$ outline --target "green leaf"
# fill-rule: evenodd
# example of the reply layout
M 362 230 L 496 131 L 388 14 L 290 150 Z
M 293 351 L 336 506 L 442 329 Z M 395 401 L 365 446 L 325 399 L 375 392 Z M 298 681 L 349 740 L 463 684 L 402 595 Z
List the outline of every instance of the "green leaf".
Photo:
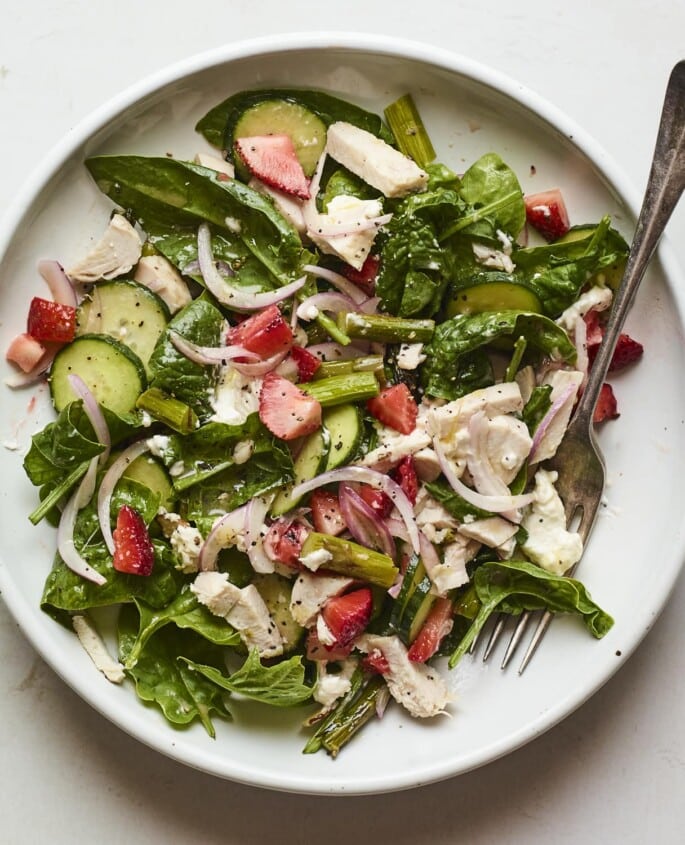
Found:
M 550 384 L 537 386 L 533 390 L 521 413 L 522 419 L 526 425 L 531 435 L 533 435 L 539 424 L 551 406 L 551 402 L 550 395 L 552 391 L 552 386 Z
M 227 677 L 213 667 L 194 663 L 190 660 L 184 659 L 190 668 L 207 678 L 222 689 L 277 707 L 289 707 L 298 705 L 311 698 L 312 688 L 304 683 L 304 669 L 301 656 L 295 656 L 270 666 L 265 666 L 261 663 L 257 649 L 252 649 L 242 667 Z
M 433 497 L 444 506 L 446 510 L 460 522 L 464 522 L 465 518 L 485 519 L 493 516 L 492 513 L 476 507 L 472 505 L 452 489 L 446 481 L 439 479 L 433 482 L 426 482 L 424 486 Z
M 452 669 L 469 648 L 474 639 L 495 610 L 517 616 L 525 610 L 548 610 L 555 613 L 580 614 L 586 627 L 595 638 L 602 638 L 613 626 L 613 619 L 594 602 L 581 582 L 571 578 L 552 574 L 535 565 L 523 560 L 504 561 L 491 561 L 483 564 L 476 570 L 473 581 L 477 597 L 481 606 L 466 635 L 450 658 L 449 665 Z

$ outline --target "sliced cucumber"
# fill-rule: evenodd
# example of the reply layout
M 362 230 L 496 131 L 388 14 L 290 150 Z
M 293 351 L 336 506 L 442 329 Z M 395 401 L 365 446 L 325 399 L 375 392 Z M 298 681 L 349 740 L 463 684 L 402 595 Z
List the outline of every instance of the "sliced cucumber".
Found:
M 363 434 L 363 421 L 361 411 L 355 404 L 345 404 L 326 409 L 323 415 L 323 426 L 328 432 L 330 436 L 330 448 L 327 459 L 326 472 L 347 463 L 356 453 Z
M 168 511 L 173 511 L 176 499 L 175 492 L 168 473 L 160 461 L 150 455 L 144 454 L 135 459 L 126 469 L 123 476 L 138 482 L 160 496 L 160 505 Z
M 81 378 L 99 403 L 120 416 L 135 409 L 137 398 L 146 389 L 146 376 L 144 367 L 137 355 L 126 346 L 107 335 L 93 334 L 78 337 L 58 353 L 52 364 L 49 381 L 53 404 L 58 412 L 77 397 L 68 380 L 69 374 L 76 374 Z
M 542 313 L 542 305 L 538 296 L 530 287 L 520 282 L 507 278 L 507 280 L 484 281 L 456 290 L 447 305 L 447 316 L 452 317 L 458 314 L 469 314 L 507 310 L 517 310 L 538 313 Z
M 305 173 L 309 177 L 313 174 L 326 142 L 326 126 L 316 114 L 298 103 L 289 100 L 272 99 L 259 102 L 246 109 L 237 121 L 233 129 L 233 140 L 246 137 L 281 134 L 288 135 L 292 139 L 297 157 Z
M 291 581 L 273 572 L 273 574 L 259 575 L 254 578 L 253 582 L 265 603 L 274 622 L 284 641 L 284 653 L 288 653 L 294 650 L 301 642 L 306 630 L 294 620 L 290 611 L 290 605 L 292 588 Z
M 119 280 L 94 286 L 91 293 L 78 309 L 76 332 L 77 336 L 95 333 L 109 335 L 130 348 L 140 359 L 146 368 L 158 339 L 166 327 L 171 315 L 164 301 L 148 288 L 133 281 Z
M 323 428 L 313 433 L 306 438 L 302 447 L 294 462 L 294 485 L 313 478 L 324 471 L 327 465 L 331 439 L 328 432 Z M 299 503 L 300 499 L 294 499 L 290 496 L 289 488 L 279 491 L 271 507 L 271 516 L 276 517 L 280 516 L 292 509 Z

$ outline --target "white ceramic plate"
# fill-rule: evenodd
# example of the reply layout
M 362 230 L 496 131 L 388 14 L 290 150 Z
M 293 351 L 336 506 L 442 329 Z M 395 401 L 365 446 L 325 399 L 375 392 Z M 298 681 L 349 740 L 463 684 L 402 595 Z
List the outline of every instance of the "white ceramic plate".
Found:
M 458 696 L 451 717 L 420 724 L 391 707 L 382 722 L 373 722 L 334 762 L 324 754 L 302 756 L 301 710 L 283 714 L 260 706 L 234 706 L 235 723 L 217 722 L 217 740 L 211 740 L 199 725 L 183 732 L 170 729 L 158 711 L 139 704 L 131 686 L 113 687 L 96 671 L 74 637 L 39 611 L 39 598 L 55 549 L 55 532 L 45 524 L 33 529 L 27 519 L 37 496 L 22 472 L 21 459 L 30 435 L 52 418 L 46 387 L 13 393 L 2 387 L 2 438 L 19 444 L 19 452 L 0 448 L 0 586 L 4 599 L 32 644 L 74 690 L 124 730 L 156 749 L 193 767 L 246 783 L 299 792 L 360 794 L 406 788 L 464 772 L 516 749 L 567 716 L 607 680 L 644 636 L 662 607 L 681 567 L 685 539 L 679 504 L 685 499 L 685 456 L 681 436 L 685 407 L 681 384 L 685 363 L 682 311 L 685 286 L 670 258 L 662 249 L 661 264 L 651 267 L 627 327 L 646 347 L 641 364 L 613 380 L 621 411 L 620 419 L 605 426 L 600 437 L 609 468 L 606 500 L 580 572 L 595 599 L 615 616 L 616 625 L 602 641 L 594 641 L 576 620 L 558 619 L 524 678 L 466 659 L 448 678 Z M 471 61 L 425 46 L 378 37 L 332 34 L 272 38 L 230 47 L 191 59 L 143 82 L 100 109 L 65 138 L 33 176 L 0 231 L 0 350 L 23 328 L 30 296 L 46 294 L 35 268 L 37 258 L 55 257 L 67 264 L 83 252 L 104 227 L 111 206 L 90 181 L 81 162 L 93 153 L 171 154 L 189 158 L 208 147 L 192 130 L 197 118 L 229 94 L 252 86 L 318 86 L 376 111 L 409 90 L 413 93 L 438 151 L 438 157 L 459 172 L 484 152 L 495 150 L 518 172 L 525 192 L 562 186 L 573 223 L 595 221 L 608 212 L 626 236 L 632 234 L 634 193 L 596 142 L 557 110 L 517 84 Z

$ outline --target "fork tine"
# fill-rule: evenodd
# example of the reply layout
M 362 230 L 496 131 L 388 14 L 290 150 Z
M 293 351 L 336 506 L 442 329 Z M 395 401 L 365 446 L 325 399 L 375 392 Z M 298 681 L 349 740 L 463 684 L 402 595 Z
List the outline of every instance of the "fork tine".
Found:
M 522 675 L 536 651 L 543 637 L 553 618 L 553 614 L 549 611 L 545 611 L 540 620 L 535 630 L 524 656 L 518 671 L 519 676 Z
M 514 631 L 508 645 L 501 664 L 501 669 L 505 669 L 516 651 L 521 640 L 524 634 L 532 615 L 531 611 L 526 611 L 520 616 Z
M 499 639 L 506 623 L 507 619 L 506 614 L 499 613 L 495 625 L 490 636 L 483 655 L 483 662 L 486 662 Z

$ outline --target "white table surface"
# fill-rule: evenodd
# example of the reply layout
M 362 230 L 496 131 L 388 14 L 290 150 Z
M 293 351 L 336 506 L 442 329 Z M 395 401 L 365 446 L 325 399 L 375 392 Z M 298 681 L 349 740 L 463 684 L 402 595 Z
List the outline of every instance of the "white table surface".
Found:
M 681 578 L 665 611 L 634 656 L 611 681 L 575 714 L 527 747 L 484 768 L 452 780 L 406 793 L 345 799 L 290 796 L 232 784 L 183 767 L 131 739 L 82 702 L 36 655 L 0 601 L 0 843 L 63 843 L 88 839 L 100 843 L 330 843 L 498 843 L 679 843 L 685 841 L 685 650 L 683 646 L 685 583 Z M 0 207 L 7 205 L 31 168 L 62 134 L 109 96 L 148 73 L 184 57 L 230 41 L 283 31 L 354 30 L 403 36 L 449 48 L 504 71 L 558 105 L 593 134 L 631 176 L 638 190 L 645 185 L 666 78 L 673 64 L 685 55 L 685 4 L 680 0 L 576 0 L 568 4 L 539 0 L 491 0 L 300 3 L 196 0 L 189 4 L 125 0 L 109 3 L 78 0 L 25 0 L 4 6 L 0 27 Z M 685 266 L 685 206 L 677 211 L 668 231 L 681 263 Z

